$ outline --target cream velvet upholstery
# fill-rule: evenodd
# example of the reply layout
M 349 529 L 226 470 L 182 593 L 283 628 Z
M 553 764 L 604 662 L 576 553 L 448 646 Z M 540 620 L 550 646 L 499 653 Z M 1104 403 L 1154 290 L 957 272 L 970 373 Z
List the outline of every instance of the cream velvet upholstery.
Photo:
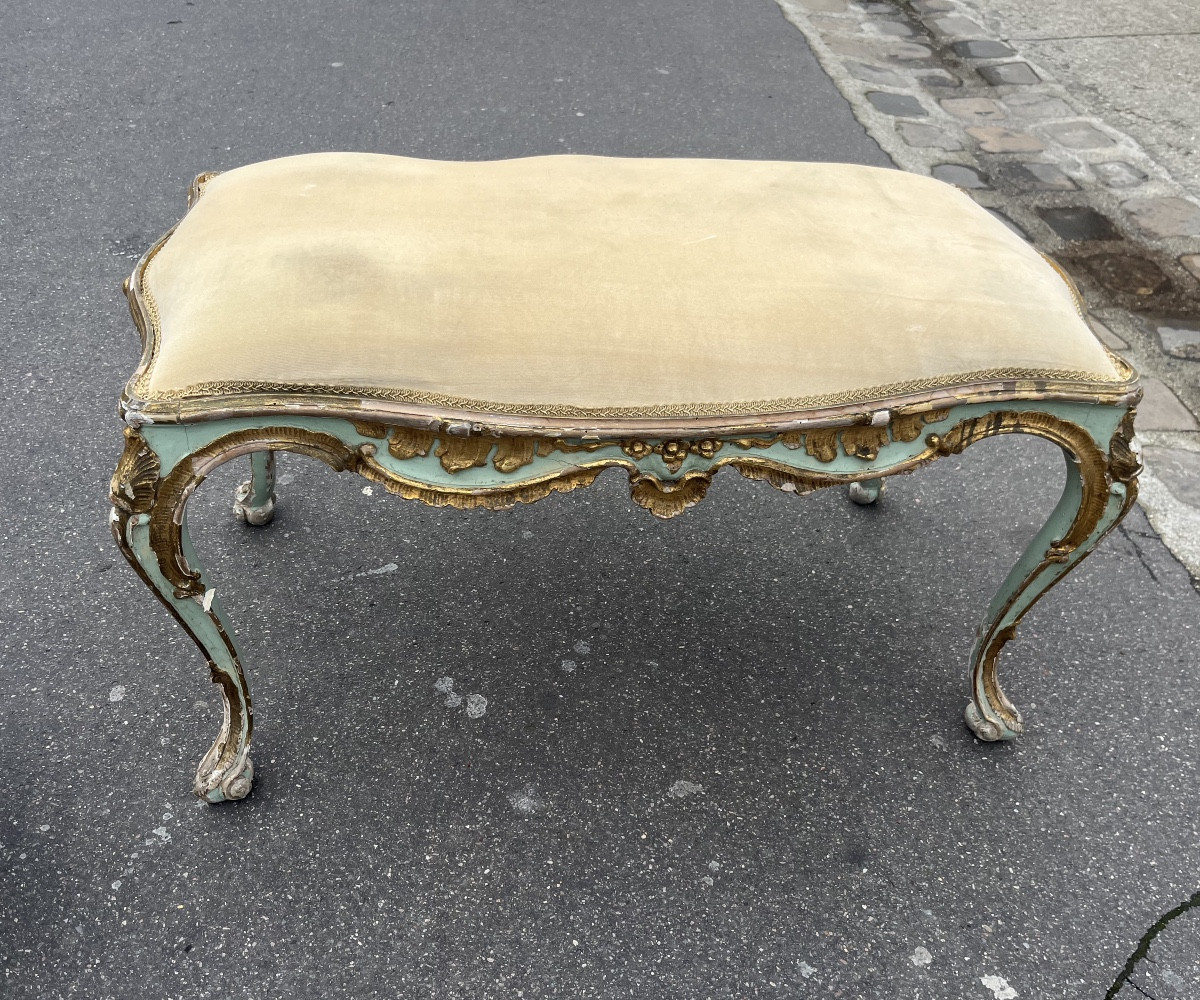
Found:
M 147 400 L 304 386 L 350 395 L 366 390 L 399 399 L 545 412 L 738 412 L 790 408 L 879 386 L 979 380 L 988 373 L 1115 382 L 1119 374 L 1082 319 L 1069 286 L 1034 250 L 953 186 L 897 171 L 839 164 L 556 156 L 489 162 L 440 162 L 371 154 L 321 153 L 261 162 L 218 175 L 141 274 L 142 294 L 155 330 L 155 354 L 135 390 Z

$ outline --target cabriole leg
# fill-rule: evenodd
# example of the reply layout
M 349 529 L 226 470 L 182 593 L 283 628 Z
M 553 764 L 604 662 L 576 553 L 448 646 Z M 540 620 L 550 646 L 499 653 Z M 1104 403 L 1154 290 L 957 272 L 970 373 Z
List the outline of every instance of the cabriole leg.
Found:
M 275 489 L 275 453 L 269 450 L 251 452 L 251 479 L 242 483 L 236 491 L 233 510 L 239 519 L 250 525 L 264 526 L 270 523 L 274 515 L 276 502 Z
M 126 447 L 113 479 L 111 523 L 114 537 L 128 561 L 196 643 L 208 661 L 213 681 L 219 685 L 223 699 L 223 721 L 217 738 L 198 766 L 193 791 L 208 802 L 241 799 L 250 793 L 254 769 L 248 753 L 254 724 L 246 681 L 228 621 L 202 571 L 189 538 L 181 509 L 172 512 L 180 525 L 179 545 L 183 558 L 197 576 L 197 592 L 189 594 L 179 589 L 163 576 L 151 524 L 157 500 L 161 500 L 158 457 L 137 432 L 126 429 Z
M 1128 410 L 1105 451 L 1099 448 L 1085 427 L 1045 413 L 1001 413 L 967 421 L 931 443 L 942 453 L 958 452 L 975 441 L 1001 433 L 1026 432 L 1052 440 L 1061 446 L 1066 457 L 1067 479 L 1062 496 L 1044 527 L 1039 531 L 992 599 L 972 652 L 970 664 L 972 699 L 964 712 L 967 725 L 981 741 L 1012 740 L 1024 731 L 1020 713 L 1005 695 L 997 679 L 997 663 L 1002 648 L 1013 637 L 1024 614 L 1054 584 L 1085 558 L 1125 515 L 1136 498 L 1136 478 L 1141 464 L 1133 436 L 1133 410 Z
M 850 500 L 859 505 L 871 505 L 878 501 L 886 491 L 886 481 L 881 478 L 866 480 L 849 483 L 848 492 Z

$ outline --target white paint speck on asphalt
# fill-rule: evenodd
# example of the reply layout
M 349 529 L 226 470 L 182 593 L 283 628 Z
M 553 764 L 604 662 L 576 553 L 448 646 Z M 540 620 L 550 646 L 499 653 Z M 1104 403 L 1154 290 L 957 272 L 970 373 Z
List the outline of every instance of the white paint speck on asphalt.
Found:
M 122 685 L 114 685 L 110 690 L 108 697 L 110 702 L 118 702 L 124 699 L 126 692 L 126 687 Z
M 531 815 L 544 810 L 545 804 L 532 784 L 527 784 L 520 789 L 507 794 L 507 799 L 516 811 L 525 815 Z
M 466 700 L 467 705 L 466 710 L 467 716 L 472 719 L 477 719 L 482 717 L 486 713 L 488 701 L 483 695 L 477 694 L 469 694 Z
M 917 946 L 909 958 L 913 965 L 919 968 L 930 965 L 932 961 L 932 955 L 925 947 Z
M 671 785 L 667 792 L 668 796 L 674 798 L 684 798 L 692 795 L 703 794 L 704 790 L 702 785 L 686 780 L 678 780 Z
M 1017 992 L 1013 989 L 1003 977 L 992 975 L 982 976 L 980 981 L 987 988 L 991 990 L 996 1000 L 1015 1000 L 1018 996 Z

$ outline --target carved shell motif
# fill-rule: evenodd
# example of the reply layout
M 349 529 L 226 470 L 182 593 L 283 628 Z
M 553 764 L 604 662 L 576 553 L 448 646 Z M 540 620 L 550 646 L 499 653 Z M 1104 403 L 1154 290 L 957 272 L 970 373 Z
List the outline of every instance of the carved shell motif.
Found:
M 157 457 L 138 432 L 126 426 L 124 448 L 111 481 L 111 501 L 115 507 L 128 514 L 148 513 L 153 508 L 159 477 L 160 464 Z

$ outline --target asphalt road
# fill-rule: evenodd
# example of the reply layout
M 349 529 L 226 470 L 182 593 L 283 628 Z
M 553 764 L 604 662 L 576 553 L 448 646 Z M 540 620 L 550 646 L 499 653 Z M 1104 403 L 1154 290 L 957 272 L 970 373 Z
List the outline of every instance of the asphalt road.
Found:
M 833 492 L 800 501 L 730 476 L 687 516 L 664 524 L 632 506 L 620 477 L 507 514 L 472 514 L 405 503 L 300 459 L 281 461 L 281 508 L 271 529 L 245 529 L 228 512 L 239 469 L 214 475 L 192 506 L 193 534 L 240 629 L 256 705 L 256 792 L 242 804 L 209 809 L 190 797 L 191 771 L 217 729 L 217 699 L 199 655 L 121 560 L 107 532 L 107 481 L 121 446 L 114 402 L 138 355 L 118 285 L 142 250 L 177 218 L 193 174 L 305 150 L 362 149 L 455 159 L 556 152 L 884 161 L 771 0 L 604 5 L 580 2 L 68 4 L 52 0 L 7 11 L 0 43 L 0 212 L 6 462 L 0 467 L 0 757 L 8 785 L 0 809 L 0 994 L 17 998 L 881 997 L 991 999 L 1000 976 L 1022 997 L 1102 997 L 1149 926 L 1196 891 L 1200 598 L 1138 513 L 1028 618 L 1003 674 L 1030 727 L 1018 745 L 982 746 L 961 725 L 967 650 L 991 590 L 1053 503 L 1062 460 L 1040 443 L 991 440 L 895 484 L 878 509 L 858 509 Z M 447 706 L 447 679 L 485 713 Z

